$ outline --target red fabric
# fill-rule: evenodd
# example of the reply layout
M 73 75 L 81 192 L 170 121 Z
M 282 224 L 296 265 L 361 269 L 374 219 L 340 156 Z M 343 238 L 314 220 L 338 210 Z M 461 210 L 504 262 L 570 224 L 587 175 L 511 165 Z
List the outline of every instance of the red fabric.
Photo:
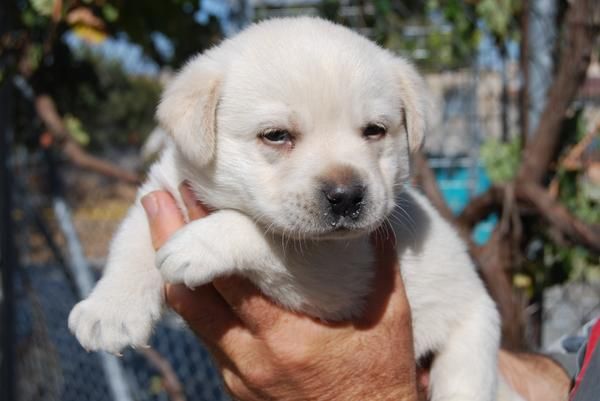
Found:
M 594 349 L 597 347 L 600 340 L 600 319 L 598 319 L 592 328 L 588 340 L 585 353 L 582 367 L 575 381 L 575 384 L 572 390 L 570 395 L 570 399 L 573 399 L 585 374 L 593 353 Z

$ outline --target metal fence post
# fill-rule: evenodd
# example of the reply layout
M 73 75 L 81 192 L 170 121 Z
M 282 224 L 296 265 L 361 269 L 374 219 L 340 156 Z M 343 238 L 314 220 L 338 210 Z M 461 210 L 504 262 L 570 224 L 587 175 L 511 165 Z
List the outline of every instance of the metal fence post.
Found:
M 4 72 L 4 79 L 0 79 L 0 236 L 0 261 L 2 288 L 0 293 L 2 322 L 0 328 L 2 347 L 0 351 L 0 399 L 12 401 L 16 398 L 16 379 L 15 348 L 16 342 L 14 276 L 17 265 L 17 258 L 13 235 L 12 204 L 12 179 L 10 169 L 10 150 L 13 139 L 12 84 L 8 78 L 7 69 L 13 64 L 5 52 L 0 60 L 0 71 Z M 15 24 L 13 16 L 15 9 L 14 4 L 3 4 L 0 8 L 0 35 L 4 35 Z
M 63 198 L 54 195 L 53 202 L 54 212 L 61 229 L 66 238 L 69 263 L 76 285 L 78 289 L 80 298 L 84 298 L 92 291 L 95 281 L 86 259 L 72 220 L 71 215 Z M 109 385 L 110 390 L 115 401 L 133 401 L 128 388 L 123 369 L 120 362 L 115 356 L 102 352 L 98 354 Z
M 15 308 L 14 275 L 17 265 L 17 258 L 14 237 L 12 214 L 12 179 L 9 166 L 9 152 L 12 142 L 11 109 L 10 104 L 11 92 L 11 86 L 10 82 L 5 81 L 0 87 L 0 169 L 1 197 L 0 206 L 1 210 L 0 225 L 0 233 L 1 243 L 0 258 L 2 269 L 2 290 L 1 294 L 2 304 L 2 322 L 1 331 L 2 339 L 1 364 L 0 397 L 8 401 L 15 400 L 16 394 L 15 335 Z

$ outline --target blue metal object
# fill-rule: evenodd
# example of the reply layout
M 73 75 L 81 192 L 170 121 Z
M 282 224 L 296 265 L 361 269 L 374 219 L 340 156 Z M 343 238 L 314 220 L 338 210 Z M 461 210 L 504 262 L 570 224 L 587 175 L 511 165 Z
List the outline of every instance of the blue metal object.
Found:
M 482 166 L 478 166 L 474 169 L 470 167 L 461 166 L 459 167 L 452 167 L 434 168 L 434 170 L 438 184 L 446 202 L 454 214 L 459 214 L 469 202 L 471 198 L 485 191 L 491 186 L 491 182 Z M 479 245 L 486 243 L 490 236 L 498 219 L 496 215 L 492 215 L 485 220 L 479 223 L 473 230 L 473 239 Z

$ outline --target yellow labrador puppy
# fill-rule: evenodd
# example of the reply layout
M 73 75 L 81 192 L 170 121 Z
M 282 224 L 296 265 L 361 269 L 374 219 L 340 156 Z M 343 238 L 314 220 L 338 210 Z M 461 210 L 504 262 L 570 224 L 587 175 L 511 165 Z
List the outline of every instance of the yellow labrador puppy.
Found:
M 408 187 L 411 154 L 421 146 L 426 125 L 425 112 L 426 96 L 421 78 L 409 63 L 349 30 L 318 18 L 273 19 L 252 26 L 233 38 L 189 61 L 165 90 L 156 117 L 172 139 L 161 158 L 151 169 L 149 177 L 112 243 L 105 273 L 89 298 L 76 305 L 69 318 L 69 327 L 86 349 L 117 352 L 124 347 L 146 344 L 163 305 L 163 282 L 200 286 L 219 276 L 237 274 L 248 278 L 282 306 L 329 320 L 349 319 L 360 314 L 371 285 L 374 263 L 368 235 L 388 221 L 396 236 L 399 264 L 412 309 L 416 356 L 435 353 L 431 374 L 432 400 L 490 401 L 496 398 L 499 317 L 456 232 L 444 221 L 424 197 Z M 167 189 L 183 207 L 177 186 L 186 179 L 201 200 L 219 211 L 180 229 L 156 255 L 152 248 L 148 225 L 138 198 L 156 189 Z

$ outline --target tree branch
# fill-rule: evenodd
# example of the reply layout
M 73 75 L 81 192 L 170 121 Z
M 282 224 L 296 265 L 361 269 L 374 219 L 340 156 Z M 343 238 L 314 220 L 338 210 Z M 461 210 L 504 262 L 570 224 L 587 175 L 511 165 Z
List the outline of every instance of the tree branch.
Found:
M 557 75 L 549 91 L 547 102 L 533 137 L 527 144 L 524 150 L 523 161 L 518 174 L 518 181 L 542 183 L 557 152 L 560 141 L 561 127 L 566 112 L 575 97 L 577 91 L 585 79 L 597 31 L 599 25 L 597 19 L 600 12 L 600 3 L 596 0 L 574 0 L 568 11 L 565 19 L 568 26 L 566 34 L 566 40 L 561 57 Z
M 524 349 L 522 304 L 512 288 L 511 273 L 513 257 L 512 256 L 510 236 L 503 232 L 498 224 L 487 243 L 483 246 L 471 249 L 471 254 L 480 268 L 481 275 L 491 296 L 496 303 L 499 310 L 502 322 L 502 343 L 504 347 L 513 350 Z
M 96 157 L 86 152 L 83 148 L 73 141 L 69 140 L 62 147 L 63 152 L 72 163 L 79 167 L 90 170 L 103 175 L 114 178 L 135 185 L 140 184 L 140 177 L 136 174 L 122 168 L 114 164 Z
M 504 186 L 494 185 L 483 193 L 471 199 L 467 205 L 456 219 L 458 225 L 471 229 L 472 227 L 491 213 L 498 210 L 504 199 Z
M 529 134 L 529 120 L 528 115 L 529 107 L 529 90 L 528 86 L 530 81 L 529 76 L 529 61 L 530 56 L 529 51 L 529 42 L 527 33 L 529 30 L 529 26 L 530 0 L 522 0 L 520 20 L 519 23 L 522 36 L 520 43 L 519 67 L 522 77 L 523 82 L 519 91 L 518 105 L 519 109 L 519 124 L 521 132 L 520 134 L 522 147 L 526 145 Z
M 138 184 L 141 178 L 136 174 L 107 161 L 101 159 L 88 153 L 78 144 L 73 140 L 67 129 L 62 118 L 56 108 L 54 100 L 46 94 L 36 95 L 35 102 L 36 112 L 44 123 L 50 133 L 57 143 L 62 146 L 62 150 L 69 160 L 78 167 L 91 170 L 103 175 L 111 177 L 133 184 Z
M 168 360 L 167 360 L 155 350 L 150 348 L 142 348 L 138 350 L 148 361 L 152 366 L 158 370 L 162 378 L 162 383 L 171 401 L 187 401 L 180 381 Z
M 557 228 L 564 234 L 575 242 L 600 255 L 600 225 L 589 225 L 583 222 L 569 212 L 567 208 L 557 201 L 542 187 L 533 183 L 521 183 L 517 188 L 517 196 L 535 206 L 538 210 L 540 215 L 552 225 Z

